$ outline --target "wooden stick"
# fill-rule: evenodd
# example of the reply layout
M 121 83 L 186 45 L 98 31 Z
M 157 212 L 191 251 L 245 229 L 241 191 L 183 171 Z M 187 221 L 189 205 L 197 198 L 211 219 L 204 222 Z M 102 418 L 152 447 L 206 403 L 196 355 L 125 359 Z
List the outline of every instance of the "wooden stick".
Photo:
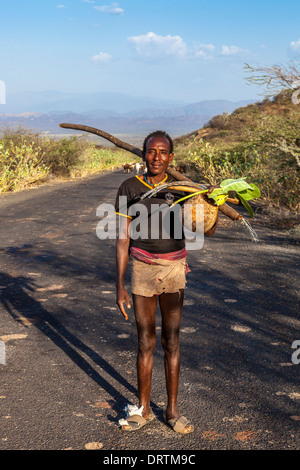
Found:
M 241 220 L 242 218 L 242 217 L 238 212 L 228 205 L 226 204 L 221 204 L 223 205 L 219 206 L 219 210 L 225 215 L 229 217 L 230 219 L 235 220 Z
M 111 142 L 116 146 L 132 153 L 143 159 L 143 154 L 142 150 L 118 139 L 110 134 L 96 128 L 77 124 L 62 123 L 58 125 L 62 128 L 66 128 L 70 129 L 79 130 L 97 135 Z
M 228 196 L 227 201 L 228 202 L 231 204 L 237 205 L 241 205 L 241 202 L 236 198 L 229 198 Z

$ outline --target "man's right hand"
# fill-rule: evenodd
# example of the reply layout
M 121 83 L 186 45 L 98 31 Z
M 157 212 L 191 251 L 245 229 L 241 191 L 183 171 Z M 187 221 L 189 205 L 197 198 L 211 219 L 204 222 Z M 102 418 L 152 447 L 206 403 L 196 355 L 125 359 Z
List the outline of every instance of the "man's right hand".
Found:
M 129 310 L 131 308 L 130 297 L 128 293 L 124 287 L 123 286 L 121 287 L 117 287 L 117 296 L 116 303 L 118 306 L 126 321 L 127 319 L 128 321 L 128 316 L 126 312 L 124 306 L 124 302 L 126 306 Z

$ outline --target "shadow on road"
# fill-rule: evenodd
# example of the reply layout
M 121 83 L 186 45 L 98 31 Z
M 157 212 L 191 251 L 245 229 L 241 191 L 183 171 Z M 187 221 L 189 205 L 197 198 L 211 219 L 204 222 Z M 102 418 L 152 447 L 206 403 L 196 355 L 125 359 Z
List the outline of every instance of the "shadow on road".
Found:
M 257 246 L 250 243 L 241 226 L 235 230 L 219 230 L 200 253 L 190 253 L 189 264 L 192 270 L 188 277 L 181 338 L 181 354 L 185 381 L 180 382 L 180 394 L 187 403 L 190 399 L 200 401 L 194 412 L 200 414 L 203 409 L 218 409 L 220 419 L 240 412 L 239 405 L 243 404 L 267 421 L 268 425 L 280 432 L 283 423 L 296 413 L 296 403 L 288 395 L 294 393 L 300 379 L 291 361 L 292 341 L 299 338 L 299 324 L 298 293 L 295 289 L 299 266 L 293 250 L 294 244 L 280 238 L 272 230 L 266 233 L 258 226 L 260 242 Z M 85 310 L 84 318 L 88 325 L 90 321 L 94 322 L 96 334 L 108 336 L 111 350 L 123 348 L 124 357 L 128 357 L 128 351 L 134 348 L 129 338 L 121 344 L 118 340 L 119 333 L 126 333 L 126 325 L 120 321 L 113 322 L 114 317 L 110 310 L 112 299 L 102 294 L 100 290 L 113 289 L 115 280 L 115 253 L 114 242 L 107 240 L 102 244 L 91 232 L 77 233 L 72 230 L 64 236 L 54 231 L 16 246 L 9 245 L 1 250 L 10 266 L 26 267 L 28 273 L 38 269 L 46 279 L 63 279 L 68 293 L 73 294 Z M 115 409 L 119 415 L 125 404 L 129 401 L 123 387 L 136 397 L 137 391 L 112 365 L 65 327 L 72 317 L 72 332 L 80 331 L 80 317 L 75 317 L 71 307 L 50 313 L 35 297 L 36 284 L 29 274 L 24 277 L 1 273 L 0 278 L 0 299 L 3 306 L 16 321 L 21 321 L 21 317 L 28 319 L 73 361 L 84 373 L 109 394 L 115 402 Z M 163 400 L 160 395 L 162 387 L 161 374 L 153 376 L 157 403 Z M 163 361 L 163 350 L 156 348 L 155 357 L 161 365 Z M 156 414 L 160 414 L 159 406 L 150 403 Z M 103 370 L 103 375 L 96 369 L 99 365 Z
M 58 347 L 86 374 L 111 396 L 115 403 L 114 409 L 119 413 L 124 407 L 124 405 L 128 403 L 128 399 L 107 380 L 96 371 L 82 355 L 84 354 L 93 361 L 95 365 L 99 366 L 117 382 L 131 393 L 137 396 L 137 390 L 105 360 L 97 353 L 74 335 L 36 300 L 29 294 L 35 291 L 36 285 L 34 280 L 28 277 L 14 277 L 5 273 L 0 273 L 0 303 L 9 314 L 17 321 L 21 322 L 26 328 L 26 320 L 30 323 L 30 319 L 34 326 L 44 334 Z M 65 310 L 65 313 L 71 315 L 71 311 Z

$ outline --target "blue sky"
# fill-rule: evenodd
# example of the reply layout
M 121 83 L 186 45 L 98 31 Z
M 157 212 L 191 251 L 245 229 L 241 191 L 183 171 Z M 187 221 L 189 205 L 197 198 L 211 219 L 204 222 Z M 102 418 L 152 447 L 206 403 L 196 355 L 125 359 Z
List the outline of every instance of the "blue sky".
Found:
M 300 0 L 273 1 L 255 0 L 224 1 L 218 0 L 121 0 L 117 3 L 98 0 L 10 0 L 0 0 L 0 79 L 6 83 L 7 94 L 23 91 L 38 91 L 51 90 L 86 93 L 103 92 L 118 92 L 136 96 L 145 96 L 178 100 L 191 103 L 207 99 L 228 99 L 234 101 L 257 98 L 259 90 L 246 84 L 243 67 L 245 63 L 265 66 L 277 63 L 286 64 L 300 51 Z

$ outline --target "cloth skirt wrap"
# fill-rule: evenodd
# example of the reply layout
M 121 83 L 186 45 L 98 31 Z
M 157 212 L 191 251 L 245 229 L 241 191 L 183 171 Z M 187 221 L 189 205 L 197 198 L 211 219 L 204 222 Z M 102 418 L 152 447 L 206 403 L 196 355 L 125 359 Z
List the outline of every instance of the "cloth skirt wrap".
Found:
M 131 285 L 133 294 L 150 297 L 164 293 L 174 293 L 179 292 L 180 289 L 184 289 L 186 285 L 186 275 L 187 267 L 186 258 L 178 260 L 155 259 L 155 264 L 148 264 L 138 260 L 132 256 L 132 268 Z

